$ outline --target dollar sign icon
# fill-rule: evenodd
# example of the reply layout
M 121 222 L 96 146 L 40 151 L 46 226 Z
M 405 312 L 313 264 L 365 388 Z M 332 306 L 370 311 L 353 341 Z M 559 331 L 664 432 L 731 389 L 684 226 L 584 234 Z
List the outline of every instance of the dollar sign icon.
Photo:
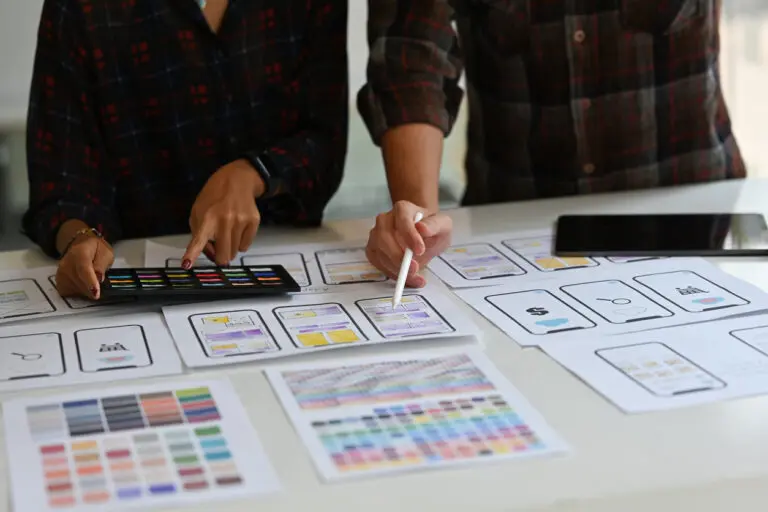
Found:
M 549 311 L 542 307 L 534 307 L 526 309 L 526 312 L 532 315 L 539 316 L 545 315 L 549 313 Z

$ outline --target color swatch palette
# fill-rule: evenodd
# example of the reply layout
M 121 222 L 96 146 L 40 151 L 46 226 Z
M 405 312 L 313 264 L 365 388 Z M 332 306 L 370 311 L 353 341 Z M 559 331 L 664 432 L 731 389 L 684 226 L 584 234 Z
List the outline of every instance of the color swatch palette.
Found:
M 339 417 L 324 421 L 314 421 L 312 426 L 337 469 L 342 472 L 383 470 L 405 466 L 439 464 L 446 461 L 473 459 L 511 453 L 542 451 L 546 446 L 511 406 L 499 394 L 433 402 L 408 402 L 401 405 L 374 408 L 371 415 Z
M 157 295 L 174 296 L 200 295 L 206 298 L 226 297 L 259 294 L 278 294 L 300 291 L 300 286 L 281 265 L 263 265 L 240 267 L 212 267 L 194 268 L 189 270 L 168 268 L 112 269 L 108 271 L 102 286 L 102 296 L 106 298 L 118 296 L 152 297 Z
M 174 392 L 162 392 L 63 402 L 64 403 L 30 407 L 26 410 L 31 433 L 43 432 L 45 436 L 64 434 L 75 437 L 134 429 L 173 425 L 179 425 L 214 421 L 221 418 L 208 388 L 178 390 Z
M 495 368 L 482 352 L 472 350 L 467 352 L 402 359 L 395 357 L 365 358 L 340 366 L 318 364 L 266 370 L 269 379 L 324 478 L 329 480 L 359 477 L 406 470 L 439 468 L 488 461 L 567 452 L 567 446 L 525 399 Z
M 359 365 L 301 371 L 285 372 L 284 378 L 301 409 L 320 409 L 344 406 L 379 404 L 403 400 L 411 400 L 453 393 L 472 393 L 494 390 L 494 385 L 466 354 L 436 359 L 420 359 L 384 362 L 379 364 L 363 366 Z
M 227 382 L 212 382 L 169 389 L 148 388 L 135 393 L 122 391 L 104 396 L 82 397 L 30 404 L 20 401 L 4 405 L 13 482 L 18 499 L 15 510 L 60 510 L 83 507 L 101 511 L 132 506 L 189 502 L 205 498 L 251 495 L 276 490 L 278 484 L 245 413 Z M 36 485 L 43 493 L 29 493 Z

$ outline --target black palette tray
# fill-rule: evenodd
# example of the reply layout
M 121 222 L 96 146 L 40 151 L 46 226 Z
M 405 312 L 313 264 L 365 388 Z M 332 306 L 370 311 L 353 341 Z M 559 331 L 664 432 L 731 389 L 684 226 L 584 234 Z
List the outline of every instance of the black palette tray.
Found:
M 239 297 L 257 295 L 277 295 L 300 291 L 300 286 L 282 265 L 258 265 L 254 266 L 210 267 L 196 267 L 189 270 L 178 268 L 139 268 L 109 269 L 101 286 L 101 298 L 124 297 L 152 298 L 157 296 L 186 298 L 190 297 L 215 299 L 225 297 Z

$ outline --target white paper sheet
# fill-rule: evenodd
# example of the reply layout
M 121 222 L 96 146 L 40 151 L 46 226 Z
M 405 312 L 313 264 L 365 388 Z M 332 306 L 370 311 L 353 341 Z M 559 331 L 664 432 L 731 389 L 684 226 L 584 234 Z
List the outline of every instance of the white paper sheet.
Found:
M 768 296 L 765 292 L 722 271 L 703 259 L 661 259 L 650 265 L 596 269 L 589 273 L 561 274 L 558 279 L 543 280 L 516 285 L 458 290 L 454 293 L 523 346 L 536 345 L 552 341 L 566 342 L 579 337 L 582 332 L 592 336 L 602 336 L 676 325 L 768 309 Z
M 127 306 L 135 302 L 134 299 L 123 298 L 99 301 L 93 301 L 77 298 L 62 298 L 56 290 L 55 283 L 56 267 L 40 267 L 38 268 L 0 271 L 0 324 L 13 322 L 26 321 L 72 314 L 102 310 L 117 305 Z M 124 260 L 116 260 L 115 267 L 126 266 Z
M 520 286 L 523 282 L 550 278 L 555 279 L 561 278 L 563 274 L 589 275 L 593 272 L 619 270 L 631 264 L 636 267 L 640 265 L 644 266 L 661 258 L 641 257 L 621 258 L 558 257 L 551 254 L 553 235 L 552 229 L 492 234 L 463 240 L 456 242 L 442 254 L 431 261 L 428 268 L 451 288 L 469 288 L 502 285 L 513 285 Z
M 266 374 L 323 479 L 327 481 L 375 476 L 388 473 L 443 468 L 565 453 L 570 449 L 519 392 L 478 349 L 460 352 L 420 353 L 382 357 L 355 358 L 341 363 L 306 364 L 267 369 Z
M 216 500 L 251 497 L 280 490 L 280 485 L 255 432 L 229 381 L 167 382 L 151 386 L 116 388 L 31 399 L 18 399 L 2 404 L 14 508 L 18 512 L 43 512 L 57 510 L 85 511 L 96 510 L 100 512 L 190 504 Z
M 371 289 L 371 284 L 380 284 L 382 290 L 392 286 L 392 281 L 368 262 L 365 253 L 365 240 L 360 241 L 295 245 L 265 248 L 253 248 L 239 255 L 233 264 L 246 265 L 282 264 L 302 288 L 300 294 L 342 292 L 363 289 Z M 147 240 L 145 251 L 145 266 L 152 267 L 180 266 L 180 256 L 178 248 Z M 195 264 L 202 265 L 211 265 L 207 259 L 202 258 Z
M 542 344 L 542 349 L 555 360 L 579 377 L 625 412 L 636 413 L 676 408 L 768 393 L 768 315 L 751 316 L 616 336 L 582 336 L 567 343 L 558 342 Z
M 144 313 L 122 314 L 118 316 L 86 315 L 17 324 L 0 327 L 0 392 L 37 388 L 99 383 L 182 373 L 182 367 L 172 339 L 165 325 L 161 313 Z
M 481 333 L 459 306 L 432 285 L 419 290 L 405 292 L 401 305 L 392 310 L 391 295 L 376 294 L 377 290 L 338 294 L 295 296 L 291 298 L 254 299 L 163 307 L 165 318 L 184 361 L 190 367 L 222 365 L 311 353 L 323 350 L 362 346 L 388 342 L 444 338 L 455 338 L 476 343 Z

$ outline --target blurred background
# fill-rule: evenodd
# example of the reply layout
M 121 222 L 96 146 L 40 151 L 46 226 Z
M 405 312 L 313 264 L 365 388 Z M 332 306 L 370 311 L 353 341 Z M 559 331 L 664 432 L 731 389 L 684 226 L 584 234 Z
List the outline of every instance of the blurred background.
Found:
M 39 15 L 43 0 L 0 0 L 0 251 L 24 248 L 31 245 L 20 232 L 20 218 L 26 208 L 28 189 L 26 179 L 24 144 L 24 130 L 29 83 L 31 75 Z M 723 0 L 721 72 L 724 89 L 734 124 L 734 128 L 751 176 L 768 176 L 768 130 L 763 123 L 768 120 L 768 0 Z M 328 207 L 326 216 L 329 220 L 350 217 L 370 216 L 390 208 L 384 173 L 378 149 L 372 144 L 354 105 L 354 95 L 363 83 L 367 56 L 367 46 L 365 38 L 366 0 L 350 0 L 349 51 L 352 101 L 349 147 L 345 177 L 341 189 Z M 463 161 L 465 141 L 466 108 L 462 108 L 460 119 L 446 145 L 441 180 L 441 200 L 446 207 L 455 206 L 461 197 L 464 185 Z

